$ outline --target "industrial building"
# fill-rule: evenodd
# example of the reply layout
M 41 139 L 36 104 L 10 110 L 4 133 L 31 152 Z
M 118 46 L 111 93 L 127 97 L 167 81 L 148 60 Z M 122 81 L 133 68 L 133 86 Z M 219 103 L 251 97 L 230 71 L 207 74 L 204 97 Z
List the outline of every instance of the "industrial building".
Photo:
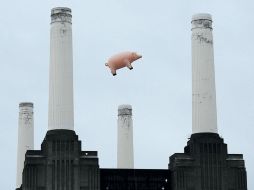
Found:
M 245 165 L 242 154 L 228 154 L 227 145 L 218 133 L 217 124 L 216 95 L 213 53 L 212 18 L 210 14 L 197 14 L 192 17 L 192 134 L 188 141 L 183 153 L 176 153 L 169 157 L 169 165 L 162 169 L 134 169 L 133 137 L 132 107 L 128 105 L 119 105 L 118 110 L 118 123 L 117 168 L 100 168 L 97 151 L 81 151 L 81 142 L 74 130 L 73 93 L 73 67 L 72 44 L 72 17 L 70 8 L 58 7 L 52 9 L 51 15 L 49 92 L 49 112 L 48 131 L 41 145 L 41 150 L 33 150 L 33 103 L 20 103 L 17 168 L 17 190 L 160 190 L 247 190 L 247 179 Z

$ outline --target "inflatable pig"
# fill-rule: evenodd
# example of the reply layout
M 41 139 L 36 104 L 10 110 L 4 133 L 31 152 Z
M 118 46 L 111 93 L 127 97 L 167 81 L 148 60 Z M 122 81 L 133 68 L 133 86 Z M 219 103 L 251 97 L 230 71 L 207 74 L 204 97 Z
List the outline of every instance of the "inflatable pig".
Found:
M 104 65 L 107 66 L 110 68 L 111 72 L 113 75 L 114 77 L 116 74 L 116 70 L 120 69 L 124 67 L 128 67 L 130 70 L 133 69 L 131 63 L 138 59 L 143 57 L 135 52 L 123 52 L 118 54 L 117 54 L 109 58 L 108 62 Z

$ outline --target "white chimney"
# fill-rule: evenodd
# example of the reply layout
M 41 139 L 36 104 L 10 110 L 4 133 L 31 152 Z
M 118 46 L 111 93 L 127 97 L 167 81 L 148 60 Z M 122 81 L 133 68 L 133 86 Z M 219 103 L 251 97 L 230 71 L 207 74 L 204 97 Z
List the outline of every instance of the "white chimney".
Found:
M 17 189 L 21 186 L 22 182 L 22 174 L 24 166 L 25 156 L 26 151 L 29 150 L 33 150 L 34 148 L 34 127 L 33 108 L 33 103 L 28 102 L 24 102 L 19 104 L 19 113 L 18 132 L 18 136 L 17 155 L 17 165 L 16 184 Z
M 49 101 L 48 130 L 63 129 L 74 130 L 73 89 L 73 67 L 72 44 L 72 20 L 71 9 L 63 7 L 58 7 L 51 10 L 51 20 L 50 43 L 50 62 L 49 85 Z
M 210 14 L 197 14 L 192 17 L 192 133 L 217 133 L 217 122 L 216 99 L 215 81 L 214 62 L 213 42 L 212 27 L 212 18 Z
M 131 105 L 120 105 L 118 108 L 118 127 L 117 154 L 117 168 L 127 168 L 131 169 L 134 168 L 134 162 L 133 143 L 133 128 L 132 113 L 132 109 Z

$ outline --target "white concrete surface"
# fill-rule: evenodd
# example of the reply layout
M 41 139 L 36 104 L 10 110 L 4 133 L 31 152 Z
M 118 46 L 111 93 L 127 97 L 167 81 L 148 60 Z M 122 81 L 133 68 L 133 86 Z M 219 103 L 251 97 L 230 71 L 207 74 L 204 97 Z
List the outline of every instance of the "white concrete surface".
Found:
M 118 124 L 117 128 L 118 132 L 117 141 L 117 168 L 127 168 L 131 169 L 134 168 L 134 161 L 133 142 L 133 126 L 132 113 L 132 109 L 131 105 L 120 105 L 118 108 Z
M 16 187 L 18 188 L 21 186 L 22 182 L 22 173 L 23 171 L 25 158 L 25 154 L 27 150 L 33 150 L 34 148 L 34 126 L 33 107 L 33 103 L 28 102 L 24 102 L 19 104 L 19 111 L 18 130 L 18 135 L 17 154 L 17 164 L 16 183 Z
M 48 125 L 48 130 L 63 129 L 74 130 L 74 117 L 73 94 L 73 70 L 72 35 L 71 10 L 68 8 L 59 7 L 52 9 L 51 14 L 51 20 L 50 43 L 50 62 L 49 85 L 49 102 Z
M 192 133 L 201 133 L 205 132 L 217 133 L 217 122 L 216 99 L 215 81 L 214 64 L 213 38 L 212 31 L 212 19 L 211 15 L 207 14 L 197 14 L 192 17 Z

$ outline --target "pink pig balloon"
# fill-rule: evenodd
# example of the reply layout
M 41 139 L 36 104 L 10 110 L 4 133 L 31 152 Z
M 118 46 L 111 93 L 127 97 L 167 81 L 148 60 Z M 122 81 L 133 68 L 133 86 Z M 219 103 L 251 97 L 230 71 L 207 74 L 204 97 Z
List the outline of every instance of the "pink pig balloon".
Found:
M 130 70 L 133 69 L 131 63 L 138 59 L 143 57 L 135 52 L 123 52 L 118 54 L 117 54 L 109 58 L 108 62 L 104 65 L 107 66 L 110 68 L 111 72 L 113 75 L 114 77 L 116 74 L 116 70 L 120 69 L 124 67 L 128 67 Z

